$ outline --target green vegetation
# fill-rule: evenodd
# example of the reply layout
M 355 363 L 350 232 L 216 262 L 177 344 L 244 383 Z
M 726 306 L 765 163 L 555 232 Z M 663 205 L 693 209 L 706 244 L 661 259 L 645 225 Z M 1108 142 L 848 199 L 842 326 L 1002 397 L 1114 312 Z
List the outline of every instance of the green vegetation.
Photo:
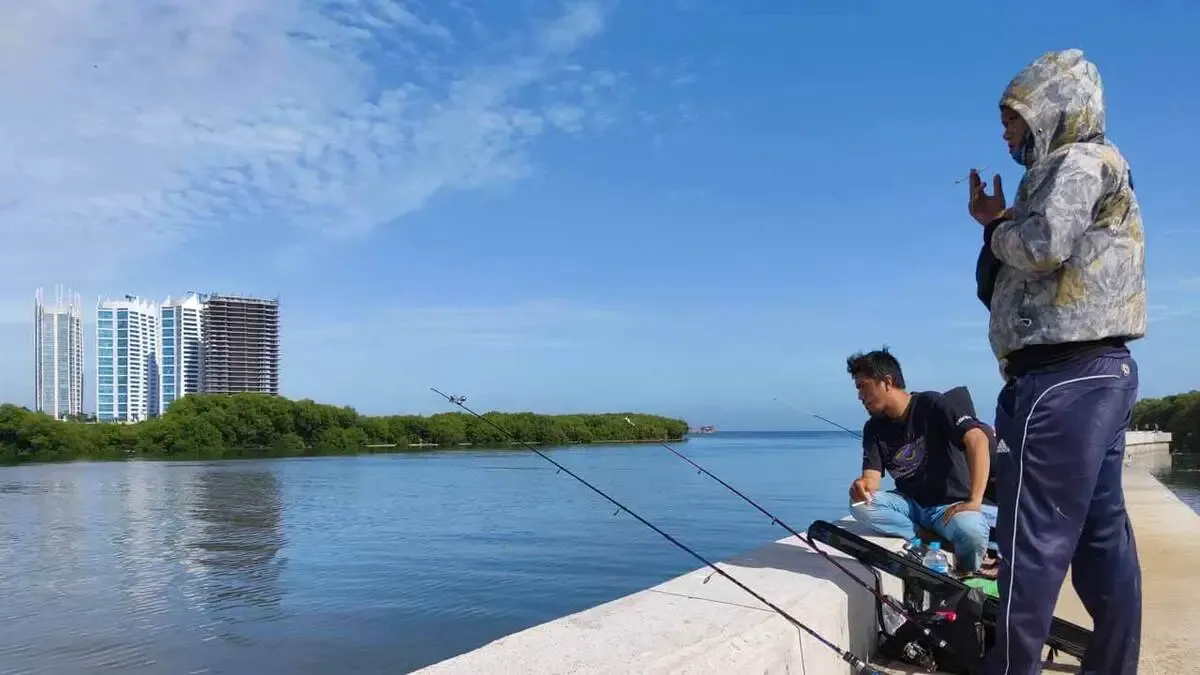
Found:
M 191 395 L 174 402 L 162 417 L 137 424 L 88 423 L 80 421 L 62 421 L 10 404 L 0 405 L 0 463 L 132 458 L 180 459 L 347 454 L 375 451 L 391 452 L 434 444 L 443 447 L 498 447 L 511 445 L 504 434 L 479 419 L 458 411 L 425 417 L 406 415 L 371 417 L 358 414 L 354 409 L 256 394 Z M 687 423 L 681 420 L 630 413 L 583 415 L 548 415 L 489 412 L 485 417 L 525 442 L 549 445 L 679 439 L 686 435 Z M 637 426 L 625 423 L 627 415 Z
M 1177 394 L 1159 398 L 1144 399 L 1137 402 L 1133 410 L 1131 425 L 1134 429 L 1157 429 L 1173 433 L 1172 448 L 1181 452 L 1200 453 L 1200 391 L 1193 391 L 1183 394 Z

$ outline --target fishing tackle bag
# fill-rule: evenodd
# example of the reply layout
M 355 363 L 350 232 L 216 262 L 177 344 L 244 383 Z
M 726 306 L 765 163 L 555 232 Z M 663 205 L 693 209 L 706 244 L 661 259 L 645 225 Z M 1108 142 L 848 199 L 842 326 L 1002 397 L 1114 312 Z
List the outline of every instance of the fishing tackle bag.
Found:
M 973 675 L 978 671 L 984 654 L 995 643 L 995 629 L 984 622 L 984 593 L 978 589 L 973 588 L 939 596 L 930 594 L 928 607 L 919 610 L 908 603 L 904 604 L 914 619 L 908 619 L 893 612 L 877 598 L 877 608 L 880 624 L 880 642 L 876 656 L 923 668 L 928 672 L 941 672 L 959 675 Z M 933 637 L 925 636 L 923 628 L 929 630 Z M 946 643 L 943 647 L 938 642 L 939 638 Z

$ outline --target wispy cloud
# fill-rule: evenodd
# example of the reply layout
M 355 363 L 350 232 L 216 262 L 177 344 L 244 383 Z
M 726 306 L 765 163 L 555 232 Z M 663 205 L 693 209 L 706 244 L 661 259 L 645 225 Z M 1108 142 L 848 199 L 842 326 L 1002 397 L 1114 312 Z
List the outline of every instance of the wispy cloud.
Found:
M 509 305 L 491 306 L 409 307 L 380 309 L 342 317 L 334 321 L 298 318 L 296 332 L 304 340 L 337 340 L 372 335 L 391 334 L 395 341 L 496 348 L 521 347 L 569 347 L 599 327 L 613 324 L 624 317 L 620 312 L 607 308 L 583 306 L 559 300 L 538 300 Z
M 696 83 L 699 79 L 693 60 L 688 57 L 671 64 L 663 64 L 652 67 L 651 74 L 657 80 L 661 80 L 672 86 L 678 87 L 690 85 Z
M 1155 322 L 1187 316 L 1195 314 L 1198 308 L 1193 307 L 1184 307 L 1161 305 L 1149 305 L 1147 308 L 1148 322 Z
M 598 307 L 554 298 L 499 305 L 377 307 L 374 311 L 333 310 L 324 314 L 289 313 L 283 337 L 284 395 L 350 403 L 378 411 L 440 410 L 426 387 L 435 385 L 471 395 L 476 401 L 489 406 L 530 405 L 525 397 L 541 390 L 547 377 L 561 388 L 577 387 L 590 376 L 602 381 L 615 370 L 626 367 L 613 356 L 626 337 L 641 326 L 634 309 Z
M 528 173 L 527 145 L 549 131 L 579 133 L 592 122 L 587 105 L 619 81 L 615 73 L 580 66 L 574 53 L 605 28 L 605 6 L 585 0 L 562 5 L 554 19 L 527 22 L 522 32 L 495 41 L 475 11 L 456 1 L 435 19 L 414 2 L 395 0 L 334 0 L 322 3 L 299 0 L 153 0 L 116 4 L 95 0 L 43 0 L 7 6 L 0 34 L 0 164 L 0 266 L 30 275 L 50 259 L 77 265 L 120 261 L 192 236 L 269 221 L 281 230 L 328 236 L 359 235 L 419 209 L 437 195 L 516 179 Z M 52 237 L 60 245 L 51 253 L 45 242 Z

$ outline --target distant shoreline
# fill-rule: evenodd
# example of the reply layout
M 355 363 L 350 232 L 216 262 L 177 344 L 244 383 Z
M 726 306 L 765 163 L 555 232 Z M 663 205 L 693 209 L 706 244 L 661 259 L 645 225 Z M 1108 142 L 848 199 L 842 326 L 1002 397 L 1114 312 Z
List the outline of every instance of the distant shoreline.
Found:
M 454 445 L 441 445 L 432 443 L 399 445 L 395 444 L 374 444 L 363 447 L 360 451 L 332 448 L 319 450 L 314 448 L 281 450 L 269 448 L 253 448 L 225 449 L 217 453 L 204 452 L 168 455 L 147 453 L 130 452 L 121 457 L 83 457 L 15 462 L 0 462 L 0 468 L 27 466 L 65 464 L 87 462 L 116 463 L 136 461 L 158 462 L 235 461 L 337 457 L 353 457 L 383 455 L 397 455 L 428 452 L 448 452 L 475 450 L 527 450 L 526 446 L 556 448 L 574 448 L 583 446 L 636 445 L 657 445 L 663 443 L 686 443 L 689 437 L 684 437 L 661 440 L 611 440 L 584 442 L 574 441 L 562 443 L 522 442 L 512 441 L 500 444 L 472 443 L 462 443 Z
M 346 455 L 477 448 L 505 448 L 522 445 L 509 439 L 524 439 L 539 446 L 614 445 L 686 439 L 688 424 L 683 420 L 636 412 L 549 415 L 526 412 L 447 412 L 424 416 L 412 415 L 364 416 L 349 408 L 258 394 L 190 394 L 173 402 L 163 415 L 133 424 L 63 420 L 9 404 L 0 404 L 0 465 L 86 460 L 260 458 Z
M 409 450 L 419 450 L 425 448 L 450 449 L 503 449 L 509 447 L 521 447 L 525 445 L 559 447 L 582 445 L 648 444 L 671 443 L 677 443 L 689 441 L 687 436 L 659 440 L 649 439 L 624 439 L 556 442 L 548 443 L 540 441 L 509 441 L 498 444 L 485 443 L 461 442 L 456 444 L 412 443 L 403 446 L 399 444 L 370 444 L 364 447 L 368 450 L 380 449 L 395 450 L 402 452 Z M 373 454 L 369 452 L 359 454 Z

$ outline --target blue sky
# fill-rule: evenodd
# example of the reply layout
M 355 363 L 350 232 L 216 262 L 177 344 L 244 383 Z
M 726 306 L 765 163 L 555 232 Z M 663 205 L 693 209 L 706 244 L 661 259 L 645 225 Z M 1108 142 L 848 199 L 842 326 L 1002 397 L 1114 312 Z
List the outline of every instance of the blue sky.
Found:
M 0 399 L 32 404 L 32 293 L 37 286 L 67 283 L 83 293 L 90 327 L 96 296 L 132 293 L 159 299 L 190 290 L 280 295 L 284 320 L 283 392 L 378 413 L 442 411 L 429 386 L 461 392 L 480 408 L 574 411 L 643 409 L 735 429 L 819 426 L 770 401 L 778 396 L 857 425 L 863 417 L 843 365 L 848 352 L 889 344 L 901 359 L 914 389 L 969 385 L 986 417 L 1000 382 L 986 340 L 986 313 L 974 297 L 973 268 L 980 232 L 966 212 L 966 172 L 973 166 L 1001 172 L 1011 195 L 1021 174 L 1004 150 L 997 110 L 999 93 L 1018 68 L 1047 50 L 1078 47 L 1098 63 L 1107 91 L 1110 135 L 1131 160 L 1147 230 L 1150 334 L 1136 346 L 1144 396 L 1200 387 L 1194 335 L 1200 327 L 1200 233 L 1185 202 L 1199 145 L 1200 97 L 1180 79 L 1200 66 L 1194 30 L 1200 10 L 1184 3 L 1092 3 L 1087 11 L 1038 5 L 733 2 L 710 0 L 448 2 L 249 0 L 127 2 L 113 11 L 97 1 L 74 4 L 26 3 L 0 31 L 0 233 Z

